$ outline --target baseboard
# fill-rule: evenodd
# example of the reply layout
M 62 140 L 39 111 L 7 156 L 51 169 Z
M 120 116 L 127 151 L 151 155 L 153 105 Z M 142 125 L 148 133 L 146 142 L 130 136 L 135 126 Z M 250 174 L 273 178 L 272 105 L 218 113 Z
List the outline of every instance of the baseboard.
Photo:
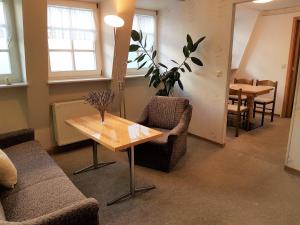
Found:
M 201 137 L 191 133 L 188 133 L 189 135 L 197 138 L 211 143 L 219 146 L 223 148 L 224 148 L 226 144 L 222 144 L 208 139 L 203 137 Z
M 93 140 L 89 139 L 87 140 L 86 140 L 70 144 L 62 146 L 56 146 L 52 148 L 52 149 L 48 151 L 49 154 L 53 154 L 55 153 L 68 151 L 75 150 L 89 146 L 92 146 L 93 142 Z
M 290 167 L 286 166 L 284 166 L 284 170 L 294 175 L 300 176 L 300 171 Z

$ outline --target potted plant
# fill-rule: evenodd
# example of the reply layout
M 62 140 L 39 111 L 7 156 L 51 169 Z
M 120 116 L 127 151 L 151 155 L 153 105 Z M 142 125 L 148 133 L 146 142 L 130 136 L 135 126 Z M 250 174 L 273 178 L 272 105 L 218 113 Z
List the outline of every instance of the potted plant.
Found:
M 142 53 L 132 61 L 128 61 L 128 63 L 135 62 L 135 61 L 142 64 L 138 67 L 138 71 L 139 70 L 145 67 L 148 62 L 150 62 L 150 64 L 145 75 L 145 77 L 150 79 L 149 87 L 160 88 L 156 95 L 163 96 L 168 96 L 172 93 L 176 82 L 183 91 L 185 89 L 181 80 L 181 74 L 187 71 L 192 72 L 189 62 L 191 62 L 202 68 L 203 64 L 201 60 L 193 55 L 198 50 L 199 44 L 203 42 L 206 37 L 202 37 L 195 42 L 194 42 L 189 34 L 187 34 L 187 44 L 183 48 L 184 59 L 182 63 L 178 63 L 178 62 L 174 60 L 169 60 L 176 65 L 170 68 L 161 62 L 158 62 L 156 58 L 157 56 L 157 50 L 153 50 L 153 46 L 151 49 L 152 55 L 147 50 L 147 36 L 144 41 L 142 30 L 139 32 L 135 30 L 132 30 L 131 37 L 135 44 L 131 44 L 129 48 L 129 52 L 133 52 L 142 51 Z

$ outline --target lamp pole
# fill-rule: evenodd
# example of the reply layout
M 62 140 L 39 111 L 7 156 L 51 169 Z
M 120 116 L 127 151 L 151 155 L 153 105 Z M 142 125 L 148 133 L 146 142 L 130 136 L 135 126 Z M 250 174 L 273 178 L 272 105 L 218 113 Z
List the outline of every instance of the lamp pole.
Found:
M 119 109 L 120 117 L 122 117 L 126 118 L 126 111 L 125 96 L 124 89 L 125 91 L 125 86 L 124 77 L 120 75 L 118 68 L 118 63 L 116 63 L 115 66 L 116 75 L 119 95 Z M 118 27 L 120 27 L 124 26 L 124 20 L 121 18 L 115 15 L 109 15 L 104 18 L 105 23 L 110 26 L 114 28 L 114 45 L 116 49 L 116 33 Z M 114 59 L 117 59 L 117 52 L 115 48 L 114 53 Z

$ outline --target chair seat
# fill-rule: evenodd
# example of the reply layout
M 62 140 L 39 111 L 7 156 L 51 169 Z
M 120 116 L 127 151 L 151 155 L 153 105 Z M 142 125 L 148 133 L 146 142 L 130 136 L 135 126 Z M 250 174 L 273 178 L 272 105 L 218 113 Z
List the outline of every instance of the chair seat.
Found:
M 255 103 L 257 103 L 268 104 L 273 103 L 274 100 L 269 98 L 257 97 L 259 98 L 255 98 Z
M 229 95 L 229 99 L 232 100 L 238 100 L 238 96 L 236 95 Z M 243 95 L 241 96 L 241 100 L 247 100 L 247 96 Z
M 229 112 L 238 113 L 238 105 L 236 105 L 228 104 L 228 110 Z M 241 112 L 244 112 L 248 110 L 248 107 L 244 106 L 241 106 L 240 109 Z

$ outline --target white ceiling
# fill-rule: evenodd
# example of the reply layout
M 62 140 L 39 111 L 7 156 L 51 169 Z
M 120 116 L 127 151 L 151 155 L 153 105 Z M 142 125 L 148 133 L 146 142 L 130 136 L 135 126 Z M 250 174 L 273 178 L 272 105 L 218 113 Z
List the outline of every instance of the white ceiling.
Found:
M 184 2 L 184 0 L 137 0 L 137 8 L 148 9 L 155 10 L 159 10 L 167 7 L 175 2 L 180 2 L 180 1 Z
M 300 6 L 300 0 L 273 0 L 273 1 L 268 3 L 262 4 L 253 3 L 251 2 L 247 3 L 243 3 L 244 6 L 255 9 L 261 11 L 273 10 L 287 8 L 295 7 Z

